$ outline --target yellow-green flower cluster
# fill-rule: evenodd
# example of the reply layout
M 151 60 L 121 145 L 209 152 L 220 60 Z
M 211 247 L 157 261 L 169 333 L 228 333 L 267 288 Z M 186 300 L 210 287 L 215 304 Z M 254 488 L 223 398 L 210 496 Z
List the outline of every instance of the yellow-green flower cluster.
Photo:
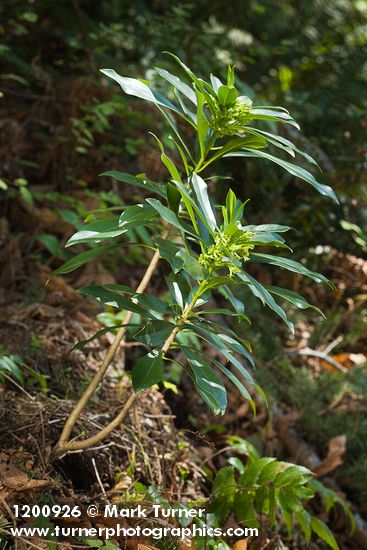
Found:
M 241 262 L 248 261 L 250 252 L 255 246 L 250 242 L 254 234 L 248 231 L 234 238 L 223 232 L 216 233 L 213 244 L 204 252 L 199 256 L 198 260 L 203 267 L 210 273 L 224 267 L 228 268 L 230 277 L 241 270 Z
M 218 106 L 218 108 L 212 115 L 211 128 L 217 137 L 223 137 L 227 135 L 232 135 L 243 129 L 243 127 L 247 125 L 251 119 L 252 101 L 248 98 L 240 97 L 233 104 Z

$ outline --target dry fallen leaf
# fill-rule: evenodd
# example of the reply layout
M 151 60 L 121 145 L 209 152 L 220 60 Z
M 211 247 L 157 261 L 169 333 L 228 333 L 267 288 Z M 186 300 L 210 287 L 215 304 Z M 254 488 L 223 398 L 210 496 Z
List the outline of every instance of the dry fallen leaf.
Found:
M 348 370 L 350 370 L 354 367 L 362 364 L 367 361 L 367 357 L 363 354 L 359 353 L 340 353 L 331 356 L 333 360 L 340 364 Z M 327 361 L 321 360 L 320 363 L 323 369 L 331 372 L 335 372 L 335 368 Z
M 180 550 L 196 550 L 196 545 L 194 540 L 190 539 L 180 539 L 179 544 L 179 546 Z
M 233 549 L 234 550 L 247 550 L 248 546 L 248 544 L 247 539 L 241 539 L 234 544 Z
M 323 476 L 329 473 L 338 467 L 343 462 L 342 458 L 346 450 L 347 436 L 344 434 L 330 439 L 326 458 L 323 461 L 318 467 L 314 469 L 314 473 L 318 476 Z

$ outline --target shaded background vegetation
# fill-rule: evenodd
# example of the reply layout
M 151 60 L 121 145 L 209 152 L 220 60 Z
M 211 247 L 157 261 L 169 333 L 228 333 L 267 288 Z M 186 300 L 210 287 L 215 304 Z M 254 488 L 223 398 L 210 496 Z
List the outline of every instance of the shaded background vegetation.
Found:
M 187 2 L 103 0 L 98 2 L 87 0 L 11 0 L 0 5 L 0 58 L 1 66 L 0 87 L 1 219 L 4 240 L 16 241 L 23 256 L 54 268 L 60 265 L 66 254 L 62 249 L 68 224 L 74 225 L 91 209 L 130 200 L 128 193 L 97 174 L 112 168 L 134 173 L 146 173 L 154 180 L 164 175 L 156 150 L 145 128 L 158 124 L 169 148 L 168 134 L 154 110 L 137 104 L 133 107 L 99 72 L 99 68 L 110 67 L 125 75 L 144 76 L 153 64 L 170 67 L 170 60 L 161 53 L 168 49 L 178 55 L 198 73 L 222 75 L 227 63 L 235 63 L 243 92 L 259 103 L 286 106 L 302 127 L 302 135 L 292 131 L 292 139 L 318 160 L 323 172 L 321 180 L 332 185 L 340 197 L 341 207 L 335 206 L 272 165 L 255 161 L 227 163 L 223 171 L 233 177 L 235 192 L 244 199 L 252 197 L 247 211 L 252 223 L 274 221 L 296 227 L 292 241 L 298 258 L 308 258 L 308 265 L 334 278 L 338 288 L 334 295 L 306 289 L 327 314 L 325 321 L 298 314 L 296 340 L 287 341 L 275 321 L 253 304 L 258 320 L 251 330 L 260 367 L 258 377 L 273 398 L 297 410 L 300 430 L 324 452 L 330 437 L 347 432 L 349 444 L 346 462 L 337 475 L 351 494 L 358 489 L 356 499 L 366 513 L 367 481 L 354 479 L 366 468 L 367 428 L 364 418 L 367 406 L 365 366 L 355 368 L 352 355 L 362 357 L 366 354 L 367 192 L 365 173 L 367 158 L 366 134 L 367 120 L 367 3 L 363 0 L 248 0 Z M 326 371 L 321 363 L 284 355 L 284 345 L 329 349 L 348 370 L 348 374 Z M 42 296 L 43 286 L 31 277 L 15 282 L 10 272 L 6 284 L 15 285 L 25 304 L 35 303 Z M 120 279 L 121 261 L 103 267 Z M 144 263 L 144 258 L 132 252 L 124 259 L 134 265 Z M 331 406 L 343 393 L 348 397 L 341 407 Z M 216 192 L 220 195 L 226 185 L 219 179 Z M 5 269 L 10 251 L 0 259 Z M 271 282 L 272 272 L 263 272 L 263 277 Z M 292 279 L 294 289 L 304 283 Z M 317 252 L 310 260 L 310 249 Z

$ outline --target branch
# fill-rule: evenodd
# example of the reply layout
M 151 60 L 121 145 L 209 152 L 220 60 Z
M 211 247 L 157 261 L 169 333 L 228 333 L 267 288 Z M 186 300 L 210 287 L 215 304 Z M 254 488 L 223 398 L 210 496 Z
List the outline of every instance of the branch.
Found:
M 138 394 L 132 393 L 119 413 L 112 421 L 95 435 L 83 440 L 68 442 L 68 436 L 65 440 L 65 428 L 67 424 L 73 427 L 79 415 L 76 411 L 81 411 L 80 406 L 81 401 L 84 400 L 87 393 L 94 386 L 97 375 L 101 376 L 102 367 L 92 382 L 83 395 L 81 399 L 70 415 L 63 431 L 64 438 L 60 437 L 59 441 L 53 452 L 53 456 L 59 456 L 71 451 L 86 449 L 101 442 L 105 438 L 110 435 L 115 428 L 121 423 L 135 402 L 144 392 Z M 185 323 L 202 291 L 203 287 L 205 286 L 206 280 L 201 282 L 197 291 L 193 297 L 190 303 L 185 309 L 182 315 L 166 340 L 161 350 L 163 358 L 169 350 L 183 324 Z M 111 356 L 111 349 L 120 343 L 116 344 L 117 335 L 107 355 Z M 144 280 L 145 287 L 148 284 L 150 277 L 144 278 L 139 287 L 140 288 Z M 154 257 L 147 271 L 146 276 L 152 265 Z
M 63 448 L 70 437 L 73 428 L 81 413 L 89 400 L 93 395 L 102 380 L 117 352 L 127 330 L 126 326 L 119 329 L 99 369 L 70 414 L 65 424 L 59 440 L 56 446 L 55 451 L 59 454 L 58 448 Z M 143 293 L 148 285 L 158 263 L 160 256 L 159 251 L 156 250 L 146 271 L 139 285 L 136 290 L 137 293 Z M 132 312 L 127 312 L 123 321 L 125 325 L 129 323 L 133 314 Z M 166 239 L 168 235 L 168 229 L 161 236 Z
M 302 348 L 304 349 L 286 351 L 285 354 L 292 354 L 304 356 L 309 356 L 318 358 L 323 360 L 327 362 L 337 369 L 344 373 L 348 373 L 348 369 L 328 355 L 327 353 L 310 349 L 311 348 Z

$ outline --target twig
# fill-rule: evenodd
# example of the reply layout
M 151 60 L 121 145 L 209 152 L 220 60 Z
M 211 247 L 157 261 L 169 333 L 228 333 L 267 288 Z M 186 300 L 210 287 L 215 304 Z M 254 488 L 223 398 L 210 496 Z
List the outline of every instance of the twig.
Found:
M 94 394 L 96 390 L 103 378 L 116 354 L 125 335 L 127 330 L 126 326 L 120 328 L 104 359 L 100 368 L 76 405 L 70 414 L 65 424 L 58 443 L 53 452 L 57 455 L 63 453 L 63 448 L 70 437 L 73 428 L 82 411 L 90 399 Z M 141 281 L 136 290 L 139 294 L 143 293 L 148 285 L 159 261 L 160 257 L 158 248 L 154 254 L 148 267 Z M 128 324 L 132 318 L 133 312 L 127 312 L 124 319 L 124 325 Z M 132 406 L 137 397 L 131 396 L 128 402 Z M 120 422 L 125 416 L 127 411 L 123 413 L 125 406 L 116 420 L 122 415 Z M 161 237 L 167 238 L 169 232 L 167 229 Z M 106 434 L 110 434 L 110 425 L 108 425 Z M 120 423 L 117 422 L 112 429 Z M 99 442 L 100 440 L 94 442 Z
M 35 397 L 32 396 L 19 384 L 11 377 L 6 374 L 6 373 L 3 372 L 0 374 L 14 385 L 27 396 L 30 400 L 35 401 Z
M 317 358 L 324 360 L 330 364 L 343 373 L 347 373 L 348 369 L 328 355 L 324 352 L 313 350 L 309 348 L 302 348 L 304 349 L 284 351 L 288 355 L 294 355 L 309 356 Z
M 343 337 L 344 336 L 340 335 L 339 336 L 324 348 L 323 352 L 326 354 L 328 354 L 343 341 Z
M 8 514 L 12 522 L 14 529 L 17 525 L 16 518 L 8 504 L 4 498 L 0 495 L 0 502 L 5 510 Z M 18 550 L 18 537 L 14 535 L 13 540 L 14 538 L 14 550 Z
M 95 435 L 83 440 L 79 441 L 66 442 L 62 445 L 60 445 L 60 442 L 54 452 L 58 456 L 63 456 L 71 450 L 79 450 L 88 448 L 91 446 L 99 443 L 113 431 L 123 420 L 137 399 L 139 395 L 132 393 L 118 415 L 106 426 Z
M 98 483 L 101 489 L 103 495 L 107 503 L 110 504 L 110 502 L 108 498 L 105 490 L 100 477 L 97 467 L 96 462 L 94 458 L 92 458 L 92 462 L 96 477 Z

